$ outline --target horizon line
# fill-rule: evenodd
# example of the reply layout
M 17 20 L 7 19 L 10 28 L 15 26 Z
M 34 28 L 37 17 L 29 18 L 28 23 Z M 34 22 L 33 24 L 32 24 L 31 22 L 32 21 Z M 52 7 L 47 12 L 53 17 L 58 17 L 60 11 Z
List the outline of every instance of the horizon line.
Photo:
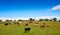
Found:
M 15 17 L 0 17 L 0 20 L 4 20 L 3 21 L 8 19 L 9 20 L 19 20 L 19 19 L 23 20 L 27 20 L 31 18 L 36 20 L 43 19 L 50 19 L 57 18 L 57 20 L 60 20 L 60 17 L 54 16 L 42 16 L 40 17 L 29 17 L 25 18 Z

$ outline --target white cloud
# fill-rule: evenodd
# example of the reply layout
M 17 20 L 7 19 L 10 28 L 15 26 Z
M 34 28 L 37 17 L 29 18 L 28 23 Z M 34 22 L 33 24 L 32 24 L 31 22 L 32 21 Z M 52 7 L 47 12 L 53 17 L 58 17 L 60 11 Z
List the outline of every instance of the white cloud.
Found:
M 51 10 L 60 10 L 60 5 L 57 5 L 53 7 L 52 6 Z

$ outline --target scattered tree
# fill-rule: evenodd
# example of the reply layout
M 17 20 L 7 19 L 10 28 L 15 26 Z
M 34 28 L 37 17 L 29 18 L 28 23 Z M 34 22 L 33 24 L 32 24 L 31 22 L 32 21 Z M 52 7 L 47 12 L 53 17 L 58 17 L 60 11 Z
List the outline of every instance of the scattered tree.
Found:
M 52 21 L 52 19 L 49 20 Z
M 39 21 L 44 21 L 44 19 L 39 19 Z
M 23 21 L 19 19 L 18 21 Z
M 49 21 L 49 19 L 44 19 L 45 21 Z
M 53 18 L 53 21 L 57 21 L 57 18 Z
M 0 24 L 1 23 L 4 21 L 0 20 Z
M 36 20 L 31 18 L 28 20 L 32 21 Z
M 0 20 L 1 23 L 3 21 L 1 20 Z

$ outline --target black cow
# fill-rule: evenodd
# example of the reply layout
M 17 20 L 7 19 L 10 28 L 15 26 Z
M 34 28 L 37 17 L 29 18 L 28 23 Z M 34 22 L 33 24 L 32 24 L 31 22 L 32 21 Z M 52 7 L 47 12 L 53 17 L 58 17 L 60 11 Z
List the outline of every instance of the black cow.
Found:
M 3 25 L 8 25 L 8 23 L 6 23 Z
M 31 28 L 27 27 L 29 28 L 25 28 L 25 32 L 23 33 L 29 32 Z
M 24 25 L 27 26 L 28 26 L 28 24 Z
M 17 25 L 21 25 L 18 23 L 17 21 Z

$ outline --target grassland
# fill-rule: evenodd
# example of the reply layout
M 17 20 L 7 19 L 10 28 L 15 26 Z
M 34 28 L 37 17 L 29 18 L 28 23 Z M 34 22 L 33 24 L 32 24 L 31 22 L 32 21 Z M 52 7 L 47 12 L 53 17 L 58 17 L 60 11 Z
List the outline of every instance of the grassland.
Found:
M 38 25 L 39 24 L 38 26 L 34 26 L 35 21 L 31 23 L 31 25 L 30 23 L 28 27 L 32 28 L 31 29 L 30 32 L 24 33 L 24 29 L 26 26 L 25 27 L 23 23 L 19 24 L 21 25 L 13 24 L 6 26 L 2 23 L 0 25 L 0 35 L 60 35 L 60 22 L 58 21 L 55 22 L 51 21 L 39 21 Z M 43 28 L 45 29 L 40 28 L 40 25 L 43 23 L 47 23 L 46 24 L 50 26 L 48 27 Z

